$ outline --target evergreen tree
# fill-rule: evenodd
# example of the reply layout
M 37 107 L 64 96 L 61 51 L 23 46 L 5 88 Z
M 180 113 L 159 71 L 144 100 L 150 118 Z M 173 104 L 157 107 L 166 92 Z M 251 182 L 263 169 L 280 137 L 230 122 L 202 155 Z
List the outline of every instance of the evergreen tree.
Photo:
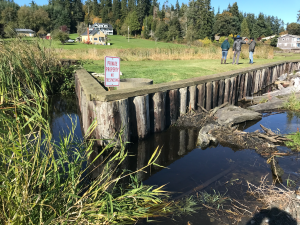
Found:
M 176 9 L 176 16 L 179 17 L 180 8 L 179 1 L 177 0 L 176 3 L 175 7 L 176 7 L 175 11 Z
M 255 15 L 253 14 L 248 13 L 246 17 L 247 22 L 250 33 L 250 36 L 254 37 L 253 36 L 253 28 L 256 22 Z
M 119 19 L 121 14 L 121 7 L 120 0 L 113 0 L 112 8 L 113 18 L 113 23 Z
M 211 9 L 211 0 L 204 0 L 204 7 L 202 8 L 200 17 L 202 21 L 201 20 L 201 24 L 198 35 L 200 39 L 205 39 L 203 38 L 208 37 L 210 40 L 212 37 L 212 29 L 214 16 L 214 12 Z
M 127 4 L 127 0 L 121 0 L 121 21 L 123 22 L 127 16 L 128 10 Z
M 97 17 L 99 16 L 100 12 L 100 8 L 97 0 L 93 0 L 93 15 Z
M 131 12 L 135 10 L 136 4 L 136 0 L 128 0 L 128 11 Z
M 265 21 L 264 15 L 261 13 L 260 13 L 257 19 L 256 23 L 254 27 L 254 31 L 253 33 L 255 38 L 261 37 L 261 36 L 266 34 L 267 32 L 267 25 Z
M 244 19 L 241 25 L 241 35 L 242 37 L 246 37 L 250 38 L 250 31 L 248 26 L 247 21 L 248 20 Z

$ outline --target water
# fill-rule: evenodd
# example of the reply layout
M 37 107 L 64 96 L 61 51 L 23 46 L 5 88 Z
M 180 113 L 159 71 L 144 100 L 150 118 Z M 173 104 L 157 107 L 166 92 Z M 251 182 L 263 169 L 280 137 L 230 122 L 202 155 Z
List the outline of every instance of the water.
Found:
M 161 149 L 161 153 L 156 163 L 164 167 L 152 166 L 146 169 L 145 172 L 139 172 L 138 177 L 147 185 L 166 185 L 165 190 L 174 192 L 174 196 L 187 192 L 200 185 L 234 165 L 234 169 L 217 181 L 211 183 L 205 190 L 210 193 L 214 190 L 225 193 L 232 198 L 239 199 L 243 199 L 245 191 L 247 190 L 247 181 L 257 185 L 262 177 L 267 176 L 268 180 L 272 180 L 272 176 L 270 165 L 266 163 L 266 159 L 257 154 L 254 150 L 246 150 L 236 151 L 220 145 L 204 149 L 197 148 L 196 144 L 198 129 L 185 129 L 181 130 L 174 127 L 172 127 L 164 132 L 153 134 L 147 139 L 128 146 L 128 149 L 132 156 L 125 161 L 125 168 L 134 171 L 146 165 L 157 146 Z M 68 132 L 68 129 L 71 125 L 69 116 L 78 123 L 75 132 L 78 137 L 82 138 L 81 128 L 79 123 L 80 119 L 77 109 L 76 101 L 75 97 L 68 98 L 52 97 L 53 111 L 51 114 L 51 125 L 54 137 L 57 139 L 62 132 Z M 296 132 L 300 124 L 299 116 L 290 112 L 275 114 L 264 114 L 264 117 L 259 121 L 246 123 L 240 125 L 240 129 L 250 132 L 260 129 L 260 124 L 281 134 L 286 134 L 292 132 Z M 299 178 L 300 173 L 298 156 L 288 156 L 279 158 L 279 165 L 284 169 L 285 173 L 282 177 L 283 182 L 286 183 L 287 178 L 295 180 Z M 161 224 L 186 224 L 189 222 L 193 224 L 210 224 L 219 224 L 215 222 L 211 222 L 205 211 L 201 212 L 192 216 L 185 216 L 181 218 L 176 218 L 176 221 L 169 219 L 161 219 Z M 282 151 L 289 151 L 284 147 L 277 147 Z

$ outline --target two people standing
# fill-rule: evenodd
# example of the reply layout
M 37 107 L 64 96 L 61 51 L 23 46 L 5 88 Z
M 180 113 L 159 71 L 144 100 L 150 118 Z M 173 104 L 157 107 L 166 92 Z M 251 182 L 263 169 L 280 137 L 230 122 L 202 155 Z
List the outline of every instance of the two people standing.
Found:
M 243 41 L 241 37 L 238 34 L 233 45 L 233 60 L 232 64 L 235 64 L 235 62 L 238 66 L 240 54 L 241 52 L 242 44 L 244 44 L 248 43 L 249 45 L 249 54 L 250 64 L 253 64 L 253 55 L 255 48 L 256 43 L 252 37 L 250 43 Z M 227 56 L 230 45 L 228 41 L 228 38 L 226 38 L 224 42 L 223 42 L 221 46 L 222 50 L 222 55 L 221 64 L 223 64 L 223 59 L 225 64 L 226 62 Z

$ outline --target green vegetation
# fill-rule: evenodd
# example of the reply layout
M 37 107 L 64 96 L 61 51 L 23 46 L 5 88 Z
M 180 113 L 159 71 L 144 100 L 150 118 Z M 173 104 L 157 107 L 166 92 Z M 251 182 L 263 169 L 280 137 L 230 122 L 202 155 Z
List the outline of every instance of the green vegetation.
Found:
M 121 70 L 123 74 L 122 78 L 146 78 L 153 79 L 154 83 L 161 83 L 186 79 L 196 77 L 209 75 L 243 68 L 252 66 L 248 64 L 249 60 L 247 59 L 241 59 L 239 65 L 232 65 L 230 59 L 226 65 L 220 64 L 219 60 L 208 59 L 202 60 L 176 60 L 154 61 L 149 60 L 143 61 L 121 61 Z M 104 73 L 104 62 L 100 60 L 94 61 L 83 61 L 83 66 L 88 72 Z M 296 54 L 295 56 L 289 57 L 276 56 L 273 60 L 265 59 L 255 59 L 255 65 L 264 64 L 281 60 L 294 59 L 299 58 Z
M 60 30 L 54 30 L 51 34 L 51 38 L 54 40 L 58 41 L 62 44 L 64 45 L 67 39 L 68 41 L 69 37 L 69 34 Z
M 74 42 L 76 43 L 68 43 L 62 44 L 58 41 L 44 40 L 40 40 L 40 42 L 39 42 L 42 46 L 66 49 L 71 49 L 69 50 L 76 49 L 112 49 L 143 48 L 161 48 L 178 47 L 183 46 L 177 44 L 161 42 L 157 42 L 149 40 L 141 39 L 130 37 L 128 43 L 128 38 L 124 36 L 118 35 L 111 35 L 113 36 L 108 36 L 109 40 L 107 41 L 112 44 L 110 46 L 106 45 L 107 46 L 97 45 L 89 45 L 82 43 Z M 68 36 L 72 39 L 78 38 L 78 34 L 72 34 Z
M 291 149 L 296 151 L 300 151 L 300 135 L 299 128 L 296 130 L 299 130 L 295 133 L 294 133 L 287 135 L 287 138 L 291 139 L 293 141 L 285 142 L 286 146 L 291 148 Z
M 284 105 L 284 108 L 292 111 L 300 111 L 300 102 L 295 93 L 294 93 L 290 95 L 287 101 Z
M 118 167 L 128 155 L 122 142 L 117 145 L 113 140 L 97 154 L 92 154 L 93 139 L 88 139 L 98 121 L 94 121 L 83 140 L 79 140 L 74 136 L 75 122 L 69 132 L 61 137 L 59 142 L 53 141 L 48 118 L 48 99 L 47 94 L 54 91 L 52 80 L 60 81 L 60 77 L 65 75 L 61 66 L 52 51 L 42 49 L 36 44 L 16 40 L 1 46 L 0 57 L 1 64 L 0 71 L 1 102 L 0 119 L 1 128 L 0 143 L 0 224 L 110 224 L 133 224 L 137 219 L 169 212 L 169 203 L 165 200 L 166 194 L 160 187 L 156 188 L 142 185 L 134 176 L 135 172 L 119 171 Z M 160 152 L 157 148 L 147 166 L 153 165 Z M 127 185 L 119 183 L 126 177 L 130 177 L 131 182 Z M 100 171 L 100 175 L 91 178 L 95 168 Z M 101 163 L 94 163 L 101 158 Z M 121 136 L 116 136 L 118 140 Z

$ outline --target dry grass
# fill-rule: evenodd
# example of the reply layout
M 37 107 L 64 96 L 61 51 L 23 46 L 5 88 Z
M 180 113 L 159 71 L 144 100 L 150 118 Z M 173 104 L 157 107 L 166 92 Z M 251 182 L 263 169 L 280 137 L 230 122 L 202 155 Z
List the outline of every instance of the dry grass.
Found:
M 268 184 L 268 182 L 266 179 L 267 175 L 261 179 L 260 184 L 259 186 L 256 186 L 248 182 L 249 192 L 249 193 L 255 197 L 264 204 L 265 208 L 271 208 L 276 207 L 280 209 L 281 210 L 285 210 L 290 209 L 288 213 L 294 214 L 294 212 L 300 204 L 300 200 L 295 193 L 295 191 L 288 188 L 283 185 Z
M 164 48 L 144 49 L 140 48 L 132 49 L 84 49 L 86 50 L 80 49 L 69 50 L 63 49 L 56 49 L 56 50 L 60 58 L 65 58 L 83 60 L 103 60 L 105 56 L 115 56 L 119 57 L 124 61 L 133 61 L 154 60 L 158 61 L 163 60 L 180 60 L 203 59 L 218 59 L 222 57 L 221 48 L 211 45 L 207 47 L 192 47 Z M 254 58 L 273 59 L 274 55 L 273 48 L 269 46 L 258 46 L 255 51 Z M 243 46 L 240 58 L 244 59 L 248 58 L 249 54 L 248 50 L 248 46 Z M 230 50 L 228 53 L 228 59 L 232 59 L 234 53 Z

